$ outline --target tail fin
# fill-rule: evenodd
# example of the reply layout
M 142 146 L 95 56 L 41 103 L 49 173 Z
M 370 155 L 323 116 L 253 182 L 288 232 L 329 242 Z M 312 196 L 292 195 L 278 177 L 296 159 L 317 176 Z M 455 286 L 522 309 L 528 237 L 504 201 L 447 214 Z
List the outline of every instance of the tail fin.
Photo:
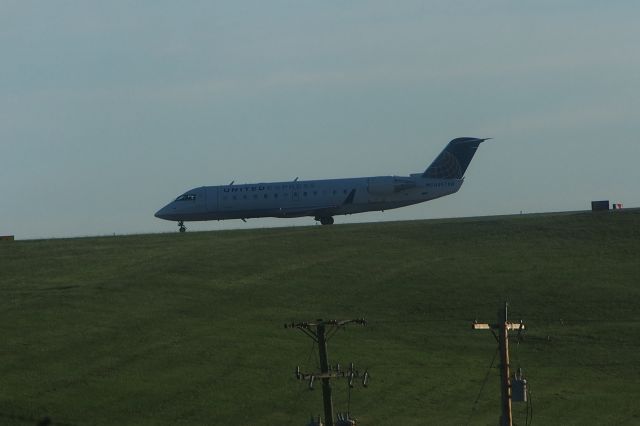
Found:
M 469 137 L 460 137 L 452 140 L 426 170 L 422 176 L 426 178 L 449 179 L 459 179 L 463 178 L 464 174 L 478 147 L 481 143 L 491 138 L 482 139 Z

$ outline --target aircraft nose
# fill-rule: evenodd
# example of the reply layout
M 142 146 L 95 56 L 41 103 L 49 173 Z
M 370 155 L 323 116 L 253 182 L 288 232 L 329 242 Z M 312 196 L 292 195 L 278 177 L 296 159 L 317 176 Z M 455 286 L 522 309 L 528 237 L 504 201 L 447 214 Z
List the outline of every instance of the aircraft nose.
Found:
M 162 208 L 155 213 L 154 216 L 160 219 L 169 220 L 170 220 L 170 214 L 168 206 L 166 206 Z

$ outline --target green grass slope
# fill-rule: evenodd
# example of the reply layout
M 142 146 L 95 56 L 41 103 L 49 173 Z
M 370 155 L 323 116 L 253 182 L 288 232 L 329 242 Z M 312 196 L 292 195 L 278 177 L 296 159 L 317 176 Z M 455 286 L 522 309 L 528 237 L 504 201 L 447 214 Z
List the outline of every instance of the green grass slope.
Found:
M 522 367 L 529 380 L 533 398 L 533 425 L 640 425 L 640 255 L 640 212 L 532 216 L 216 232 L 0 243 L 0 424 L 30 424 L 47 415 L 57 424 L 132 425 L 176 424 L 301 425 L 323 409 L 319 383 L 313 391 L 293 377 L 296 364 L 308 372 L 317 368 L 317 347 L 298 330 L 284 330 L 283 323 L 295 320 L 367 318 L 368 327 L 352 326 L 338 332 L 329 342 L 330 363 L 352 362 L 371 371 L 370 387 L 353 388 L 350 409 L 363 425 L 496 425 L 499 414 L 499 380 L 497 362 L 489 369 L 497 345 L 489 331 L 471 331 L 471 320 L 494 322 L 505 299 L 509 301 L 512 320 L 523 319 L 529 328 L 521 344 L 512 343 L 512 365 Z M 333 382 L 335 411 L 346 411 L 349 398 L 345 382 Z M 524 424 L 526 407 L 514 403 L 516 424 Z

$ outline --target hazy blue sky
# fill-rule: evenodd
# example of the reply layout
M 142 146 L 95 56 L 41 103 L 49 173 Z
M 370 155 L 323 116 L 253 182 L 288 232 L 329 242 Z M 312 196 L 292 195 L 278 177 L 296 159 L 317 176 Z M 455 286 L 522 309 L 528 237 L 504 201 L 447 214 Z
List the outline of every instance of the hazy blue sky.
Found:
M 495 137 L 481 146 L 459 194 L 395 211 L 335 218 L 337 223 L 586 209 L 591 199 L 608 199 L 639 207 L 640 145 L 640 1 L 377 1 L 373 0 L 165 1 L 0 1 L 0 233 L 27 238 L 175 231 L 176 224 L 153 218 L 153 213 L 180 193 L 194 186 L 262 181 L 400 174 L 423 171 L 449 140 L 457 136 Z M 314 223 L 311 218 L 192 223 L 191 230 Z

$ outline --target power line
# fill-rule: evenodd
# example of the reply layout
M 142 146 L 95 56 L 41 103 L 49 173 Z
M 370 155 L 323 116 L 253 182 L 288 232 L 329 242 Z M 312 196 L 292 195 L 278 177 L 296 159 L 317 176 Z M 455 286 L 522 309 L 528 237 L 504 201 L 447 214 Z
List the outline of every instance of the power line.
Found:
M 499 348 L 496 348 L 490 364 L 488 368 L 483 381 L 481 385 L 480 390 L 473 405 L 468 419 L 466 424 L 469 425 L 472 418 L 475 413 L 475 409 L 488 380 L 492 368 L 496 358 L 499 352 Z

